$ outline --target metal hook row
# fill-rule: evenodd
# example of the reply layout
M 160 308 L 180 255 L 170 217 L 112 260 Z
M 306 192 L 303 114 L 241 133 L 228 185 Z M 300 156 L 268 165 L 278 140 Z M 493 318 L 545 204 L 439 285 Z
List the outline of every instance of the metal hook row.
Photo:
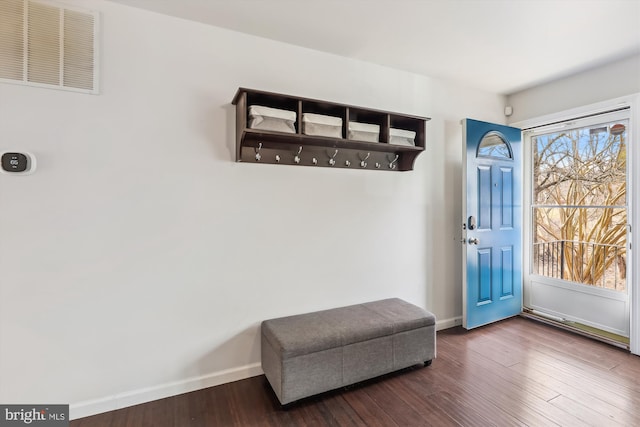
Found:
M 366 168 L 368 164 L 366 161 L 370 157 L 371 153 L 369 151 L 363 159 L 359 152 L 358 156 L 360 160 L 360 168 Z M 263 145 L 261 141 L 255 149 L 255 159 L 258 163 L 262 158 L 260 152 Z M 337 163 L 335 159 L 338 154 L 339 150 L 336 149 L 332 156 L 328 154 L 329 159 L 328 162 L 329 166 L 333 166 Z M 294 156 L 294 163 L 298 164 L 302 161 L 300 155 L 304 147 L 300 146 Z M 399 155 L 396 154 L 394 159 L 389 161 L 388 167 L 395 170 Z M 281 156 L 276 153 L 275 160 L 278 164 L 281 160 Z M 313 165 L 318 165 L 318 159 L 313 156 L 312 161 Z M 349 167 L 352 163 L 348 160 L 345 160 L 345 166 Z M 382 165 L 377 161 L 374 166 L 379 169 Z

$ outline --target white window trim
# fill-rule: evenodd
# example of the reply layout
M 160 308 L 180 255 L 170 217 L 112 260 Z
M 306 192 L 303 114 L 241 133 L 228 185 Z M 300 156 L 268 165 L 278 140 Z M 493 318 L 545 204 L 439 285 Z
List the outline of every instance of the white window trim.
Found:
M 638 280 L 640 276 L 640 248 L 633 238 L 633 232 L 640 232 L 640 182 L 640 93 L 634 94 L 538 117 L 508 124 L 510 126 L 517 127 L 524 130 L 569 120 L 580 117 L 599 114 L 618 109 L 629 107 L 631 120 L 629 132 L 628 159 L 629 181 L 635 185 L 629 195 L 628 205 L 631 211 L 630 216 L 631 231 L 628 242 L 632 249 L 631 270 L 628 279 L 629 283 L 630 315 L 630 352 L 640 356 L 640 284 Z M 529 224 L 526 217 L 523 229 L 523 268 L 529 265 L 529 249 L 527 245 Z M 523 150 L 524 158 L 524 177 L 523 182 L 526 187 L 530 186 L 529 154 L 527 150 Z M 530 206 L 530 200 L 523 211 L 527 213 Z

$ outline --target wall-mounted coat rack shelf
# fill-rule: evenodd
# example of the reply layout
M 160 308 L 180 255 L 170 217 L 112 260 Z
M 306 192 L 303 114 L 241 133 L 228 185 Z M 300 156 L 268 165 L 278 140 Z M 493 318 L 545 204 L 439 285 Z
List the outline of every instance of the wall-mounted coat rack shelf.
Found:
M 305 166 L 402 171 L 412 170 L 416 157 L 425 149 L 425 129 L 428 118 L 401 114 L 243 88 L 239 88 L 232 102 L 236 107 L 236 161 L 243 162 L 297 165 Z

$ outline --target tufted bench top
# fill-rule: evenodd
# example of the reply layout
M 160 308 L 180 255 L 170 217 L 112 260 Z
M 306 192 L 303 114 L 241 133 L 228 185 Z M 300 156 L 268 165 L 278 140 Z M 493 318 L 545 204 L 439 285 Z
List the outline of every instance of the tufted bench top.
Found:
M 435 316 L 427 311 L 397 298 L 383 300 L 315 312 L 262 321 L 262 333 L 272 347 L 285 359 L 382 337 L 435 324 Z

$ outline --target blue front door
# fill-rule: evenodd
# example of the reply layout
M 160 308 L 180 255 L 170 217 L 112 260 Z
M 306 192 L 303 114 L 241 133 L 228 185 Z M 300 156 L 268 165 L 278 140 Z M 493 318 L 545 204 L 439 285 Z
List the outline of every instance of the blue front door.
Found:
M 463 199 L 463 259 L 463 327 L 469 329 L 519 314 L 522 308 L 522 200 L 521 129 L 467 119 L 463 123 L 464 133 L 465 171 Z

